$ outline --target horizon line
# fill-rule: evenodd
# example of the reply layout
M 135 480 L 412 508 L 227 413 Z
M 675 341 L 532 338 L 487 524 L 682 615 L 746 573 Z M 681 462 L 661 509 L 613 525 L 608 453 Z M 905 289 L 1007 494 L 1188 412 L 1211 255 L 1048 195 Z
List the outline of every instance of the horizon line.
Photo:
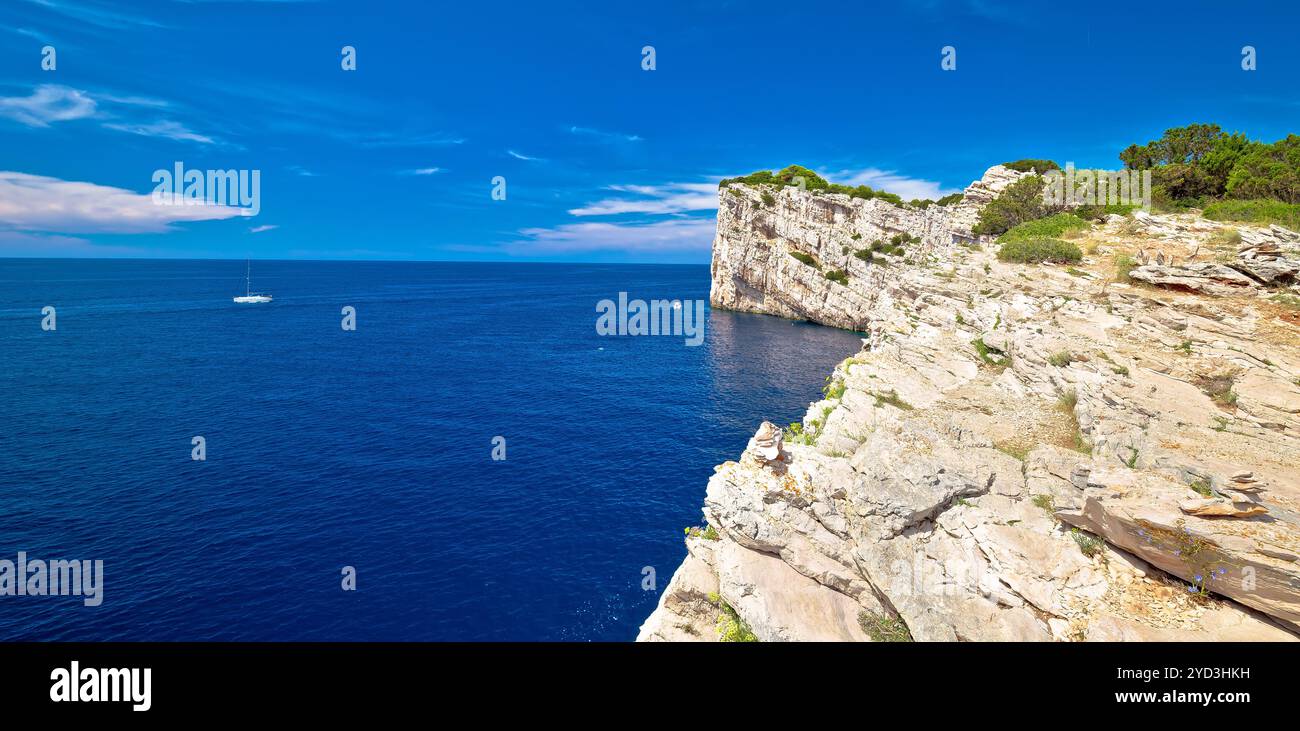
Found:
M 649 262 L 631 261 L 627 262 L 589 261 L 510 260 L 446 259 L 350 259 L 276 258 L 257 258 L 260 262 L 307 262 L 374 263 L 429 263 L 452 264 L 520 264 L 561 265 L 571 264 L 623 266 L 627 265 L 648 266 L 710 266 L 709 262 L 694 263 L 682 262 Z M 124 256 L 103 257 L 19 256 L 0 256 L 0 261 L 230 261 L 235 262 L 242 258 L 246 261 L 253 261 L 252 257 L 231 258 L 227 257 L 172 257 L 142 256 L 138 257 Z

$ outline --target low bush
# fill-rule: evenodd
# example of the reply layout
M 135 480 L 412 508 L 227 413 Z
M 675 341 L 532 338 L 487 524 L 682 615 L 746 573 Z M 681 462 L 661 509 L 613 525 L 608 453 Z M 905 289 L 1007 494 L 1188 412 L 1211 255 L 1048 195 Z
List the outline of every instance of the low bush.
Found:
M 842 270 L 833 270 L 825 273 L 824 275 L 826 279 L 830 280 L 842 285 L 848 285 L 849 278 L 846 272 Z
M 812 256 L 803 252 L 795 251 L 790 251 L 790 256 L 803 263 L 819 270 L 821 269 L 820 263 Z
M 1061 170 L 1060 165 L 1055 162 L 1050 160 L 1034 159 L 1024 159 L 1015 161 L 1003 163 L 1003 166 L 1020 172 L 1035 172 L 1042 174 L 1052 170 Z
M 1082 219 L 1095 221 L 1099 221 L 1112 214 L 1126 216 L 1130 214 L 1139 207 L 1135 205 L 1117 204 L 1107 204 L 1105 205 L 1084 205 L 1071 209 L 1071 213 Z
M 900 196 L 884 191 L 875 190 L 865 185 L 853 186 L 831 183 L 805 167 L 797 165 L 791 165 L 775 173 L 769 170 L 758 171 L 742 177 L 725 178 L 719 182 L 719 187 L 724 188 L 732 184 L 742 184 L 754 186 L 768 185 L 797 187 L 816 193 L 822 192 L 844 194 L 853 198 L 868 199 L 877 198 L 898 206 L 904 206 L 904 201 Z
M 998 253 L 998 260 L 1006 262 L 1031 263 L 1051 262 L 1056 263 L 1076 263 L 1081 261 L 1083 257 L 1082 252 L 1077 245 L 1057 239 L 1047 238 L 1035 238 L 1007 242 L 1002 245 Z
M 1077 528 L 1071 529 L 1071 536 L 1079 547 L 1081 551 L 1086 557 L 1091 558 L 1103 552 L 1105 547 L 1105 540 L 1095 535 L 1081 531 Z
M 1275 200 L 1225 200 L 1213 203 L 1205 207 L 1203 214 L 1205 218 L 1222 221 L 1236 221 L 1263 224 L 1276 224 L 1294 230 L 1300 230 L 1300 204 L 1293 204 Z
M 1029 175 L 1007 187 L 992 201 L 987 204 L 980 210 L 977 224 L 971 229 L 975 235 L 999 235 L 1024 222 L 1038 219 L 1059 211 L 1059 207 L 1053 208 L 1044 203 L 1043 192 L 1046 182 L 1040 175 Z
M 1048 357 L 1048 362 L 1054 366 L 1059 367 L 1067 367 L 1074 359 L 1072 353 L 1069 351 L 1061 351 L 1054 353 Z
M 1036 238 L 1058 238 L 1070 231 L 1086 230 L 1091 227 L 1090 223 L 1071 213 L 1059 213 L 1048 217 L 1023 222 L 1013 227 L 1000 236 L 998 241 L 1003 242 Z
M 1115 281 L 1120 282 L 1127 283 L 1131 281 L 1129 275 L 1132 270 L 1137 267 L 1137 263 L 1135 259 L 1126 255 L 1122 255 L 1115 258 L 1114 262 L 1115 266 Z
M 906 624 L 900 618 L 882 614 L 872 613 L 862 610 L 858 618 L 860 626 L 867 635 L 875 642 L 910 642 L 914 641 Z

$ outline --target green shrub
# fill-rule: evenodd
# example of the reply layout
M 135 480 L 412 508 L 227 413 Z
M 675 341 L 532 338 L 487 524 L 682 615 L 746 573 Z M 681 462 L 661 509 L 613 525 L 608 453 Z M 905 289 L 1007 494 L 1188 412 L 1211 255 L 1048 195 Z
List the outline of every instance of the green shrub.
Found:
M 714 526 L 710 524 L 703 529 L 696 527 L 690 527 L 685 530 L 687 537 L 700 537 L 706 540 L 715 541 L 720 540 L 720 535 Z
M 910 642 L 914 641 L 906 624 L 899 618 L 881 614 L 873 613 L 862 610 L 859 614 L 858 618 L 860 626 L 867 635 L 875 642 Z
M 1086 557 L 1091 558 L 1104 550 L 1105 540 L 1097 536 L 1081 531 L 1077 528 L 1071 529 L 1071 536 L 1079 547 L 1081 551 Z
M 889 243 L 878 239 L 870 245 L 870 252 L 879 253 L 887 255 L 903 256 L 906 252 L 901 244 L 912 240 L 919 241 L 919 239 L 910 239 L 904 234 L 896 234 Z
M 1300 230 L 1300 204 L 1287 203 L 1273 200 L 1224 200 L 1206 206 L 1203 214 L 1205 218 L 1222 221 L 1236 221 L 1263 224 L 1276 224 L 1294 230 Z
M 843 380 L 836 380 L 832 381 L 828 375 L 826 384 L 823 389 L 823 394 L 826 399 L 841 399 L 846 390 L 846 386 Z
M 980 210 L 978 223 L 971 229 L 976 235 L 999 235 L 1024 222 L 1034 220 L 1056 212 L 1060 209 L 1050 207 L 1044 202 L 1043 193 L 1046 182 L 1041 176 L 1029 175 L 1015 182 L 1002 191 L 999 195 Z
M 1126 255 L 1122 255 L 1115 258 L 1115 281 L 1127 283 L 1131 281 L 1129 274 L 1137 265 L 1136 260 Z
M 899 397 L 896 391 L 892 390 L 886 393 L 874 393 L 875 401 L 876 406 L 890 405 L 904 411 L 911 411 L 914 407 Z
M 1231 407 L 1236 405 L 1238 397 L 1233 389 L 1235 380 L 1234 374 L 1228 373 L 1200 378 L 1197 385 L 1218 405 L 1222 407 Z
M 944 206 L 949 206 L 961 202 L 964 197 L 964 193 L 955 193 L 940 198 L 936 203 L 937 205 Z
M 1239 199 L 1274 199 L 1293 204 L 1300 204 L 1300 136 L 1293 134 L 1270 145 L 1254 143 L 1236 159 L 1226 182 L 1227 196 Z
M 1038 238 L 1012 241 L 1002 244 L 998 254 L 998 260 L 1006 262 L 1033 263 L 1051 262 L 1056 263 L 1076 263 L 1082 261 L 1082 252 L 1076 244 L 1056 239 Z
M 873 260 L 873 252 L 869 249 L 860 249 L 854 252 L 854 256 L 866 262 L 871 263 Z
M 829 184 L 826 180 L 805 167 L 797 165 L 791 165 L 774 174 L 769 170 L 758 171 L 746 176 L 731 178 L 725 178 L 718 184 L 722 188 L 734 183 L 738 183 L 755 186 L 762 185 L 771 185 L 800 187 L 800 182 L 805 190 L 823 190 L 828 188 Z
M 1217 124 L 1193 124 L 1166 130 L 1160 139 L 1152 141 L 1143 146 L 1131 145 L 1119 154 L 1128 169 L 1139 170 L 1151 169 L 1154 184 L 1160 188 L 1170 201 L 1185 203 L 1196 201 L 1203 197 L 1221 195 L 1225 190 L 1229 174 L 1236 161 L 1252 144 L 1242 135 L 1227 135 Z
M 1058 238 L 1067 232 L 1078 230 L 1086 230 L 1092 227 L 1090 223 L 1070 213 L 1060 213 L 1044 218 L 1022 222 L 1007 231 L 998 238 L 998 242 L 1003 242 L 1036 238 Z
M 1120 158 L 1130 170 L 1152 169 L 1153 201 L 1161 210 L 1177 210 L 1196 205 L 1211 205 L 1220 198 L 1248 200 L 1270 199 L 1293 204 L 1300 203 L 1300 136 L 1292 135 L 1270 144 L 1250 140 L 1242 133 L 1226 133 L 1216 124 L 1194 124 L 1166 130 L 1161 138 L 1142 145 L 1131 145 L 1120 153 Z
M 846 272 L 842 270 L 833 270 L 825 273 L 824 275 L 826 279 L 830 280 L 842 285 L 848 285 L 849 278 Z
M 812 256 L 803 252 L 795 251 L 789 252 L 790 256 L 809 266 L 813 267 L 819 270 L 821 269 L 821 264 Z
M 986 344 L 981 337 L 971 341 L 972 346 L 976 349 L 976 352 L 981 361 L 988 365 L 999 366 L 1005 365 L 1007 360 L 1006 355 L 1002 350 L 993 347 Z
M 1020 172 L 1034 172 L 1042 174 L 1052 170 L 1059 170 L 1062 168 L 1055 162 L 1050 160 L 1034 159 L 1024 159 L 1015 161 L 1003 163 L 1003 166 Z
M 1099 221 L 1112 214 L 1126 216 L 1130 214 L 1140 206 L 1135 205 L 1121 204 L 1107 204 L 1105 205 L 1083 205 L 1071 209 L 1071 213 L 1082 219 L 1094 221 Z
M 905 205 L 903 199 L 896 194 L 875 190 L 866 185 L 852 186 L 831 183 L 805 167 L 797 165 L 791 165 L 776 173 L 766 170 L 758 171 L 742 177 L 725 178 L 718 183 L 721 188 L 733 184 L 742 184 L 754 186 L 766 185 L 800 187 L 808 191 L 836 193 L 847 195 L 854 198 L 867 199 L 877 198 L 899 206 Z
M 758 642 L 758 639 L 749 626 L 738 614 L 732 606 L 715 593 L 711 593 L 708 599 L 720 609 L 716 627 L 721 642 Z
M 776 201 L 775 197 L 765 190 L 761 194 L 762 207 L 771 207 L 775 205 Z

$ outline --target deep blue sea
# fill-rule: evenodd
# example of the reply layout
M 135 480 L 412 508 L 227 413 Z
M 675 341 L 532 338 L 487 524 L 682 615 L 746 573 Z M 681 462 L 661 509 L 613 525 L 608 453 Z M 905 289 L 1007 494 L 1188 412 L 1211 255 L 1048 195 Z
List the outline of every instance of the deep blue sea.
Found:
M 80 597 L 0 596 L 0 640 L 631 640 L 684 555 L 683 528 L 698 523 L 707 480 L 715 464 L 737 457 L 762 418 L 786 423 L 801 416 L 835 363 L 860 348 L 856 334 L 764 316 L 712 311 L 701 347 L 686 347 L 680 337 L 601 337 L 595 331 L 596 303 L 624 291 L 641 298 L 708 300 L 709 272 L 706 266 L 664 266 L 254 261 L 253 287 L 274 293 L 272 304 L 236 305 L 230 297 L 244 292 L 243 261 L 0 260 L 0 558 L 104 560 L 104 600 L 100 607 L 84 607 Z M 343 566 L 356 567 L 357 591 L 341 590 Z M 357 308 L 357 330 L 340 328 L 344 305 Z M 644 566 L 657 569 L 658 590 L 641 590 Z M 42 331 L 41 308 L 57 310 L 57 330 Z M 206 461 L 191 460 L 191 438 L 206 439 Z M 506 437 L 506 460 L 492 460 L 493 436 Z

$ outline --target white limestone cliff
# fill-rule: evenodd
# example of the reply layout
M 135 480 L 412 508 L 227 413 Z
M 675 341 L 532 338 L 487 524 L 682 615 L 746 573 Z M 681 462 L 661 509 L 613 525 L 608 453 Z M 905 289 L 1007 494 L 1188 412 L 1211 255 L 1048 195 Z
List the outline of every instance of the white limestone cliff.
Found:
M 768 427 L 740 458 L 718 466 L 708 484 L 702 514 L 713 530 L 687 537 L 688 554 L 640 631 L 638 640 L 716 640 L 732 616 L 762 641 L 888 639 L 906 634 L 918 640 L 1295 640 L 1300 628 L 1300 318 L 1284 297 L 1297 295 L 1295 234 L 1284 229 L 1226 225 L 1189 216 L 1115 216 L 1077 240 L 1087 257 L 1075 267 L 1000 263 L 996 243 L 969 234 L 980 207 L 1020 174 L 995 166 L 954 206 L 916 209 L 838 195 L 734 184 L 722 189 L 712 268 L 714 306 L 803 319 L 867 332 L 863 349 L 836 367 L 824 399 L 811 404 L 799 428 L 776 440 Z M 1166 277 L 1174 290 L 1116 278 L 1116 261 L 1139 255 L 1167 262 L 1148 279 Z M 1210 262 L 1242 274 L 1248 284 L 1202 288 L 1177 286 Z M 853 253 L 897 233 L 921 239 L 904 245 L 905 254 L 867 262 Z M 792 250 L 815 258 L 821 270 L 790 255 Z M 825 277 L 833 268 L 847 273 L 847 284 Z

